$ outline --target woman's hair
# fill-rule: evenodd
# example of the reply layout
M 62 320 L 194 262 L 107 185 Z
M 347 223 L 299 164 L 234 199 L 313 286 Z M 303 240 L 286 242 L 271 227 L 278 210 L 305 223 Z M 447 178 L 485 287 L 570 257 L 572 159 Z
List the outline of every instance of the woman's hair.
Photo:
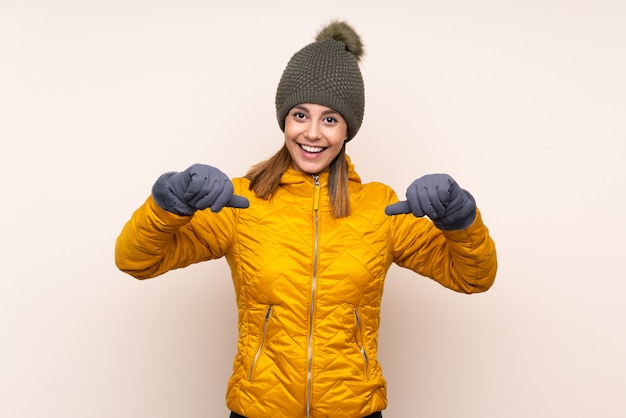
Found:
M 251 168 L 244 177 L 250 181 L 249 189 L 255 192 L 256 196 L 264 200 L 268 200 L 279 186 L 283 174 L 289 167 L 292 162 L 291 156 L 286 146 L 283 146 L 275 155 Z M 339 153 L 330 165 L 328 185 L 329 191 L 331 210 L 334 218 L 340 218 L 348 216 L 350 212 L 349 192 L 348 187 L 349 173 L 348 166 L 345 154 L 345 142 Z

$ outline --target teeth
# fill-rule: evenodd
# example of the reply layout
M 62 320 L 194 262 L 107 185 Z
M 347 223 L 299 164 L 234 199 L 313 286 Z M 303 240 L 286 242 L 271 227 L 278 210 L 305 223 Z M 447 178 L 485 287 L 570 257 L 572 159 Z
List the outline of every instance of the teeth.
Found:
M 322 147 L 317 147 L 305 145 L 300 145 L 301 148 L 307 152 L 312 153 L 318 153 L 324 150 L 324 148 Z

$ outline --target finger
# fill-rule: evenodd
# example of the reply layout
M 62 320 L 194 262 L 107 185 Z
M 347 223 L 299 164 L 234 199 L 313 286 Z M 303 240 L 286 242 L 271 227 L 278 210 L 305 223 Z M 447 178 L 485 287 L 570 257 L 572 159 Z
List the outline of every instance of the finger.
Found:
M 446 207 L 447 207 L 451 200 L 453 188 L 454 184 L 455 184 L 451 177 L 447 176 L 442 178 L 442 182 L 438 185 L 437 189 L 439 200 L 444 207 L 444 212 Z
M 192 205 L 198 209 L 205 209 L 210 206 L 214 212 L 218 212 L 223 206 L 233 192 L 233 186 L 227 178 L 215 179 L 210 180 L 210 185 L 202 189 L 202 193 L 198 195 L 196 201 Z
M 411 212 L 415 217 L 422 217 L 426 215 L 424 211 L 422 202 L 420 202 L 419 189 L 423 187 L 415 183 L 408 187 L 406 194 L 407 200 L 409 204 Z
M 464 192 L 460 188 L 456 182 L 452 181 L 451 180 L 449 189 L 447 198 L 448 198 L 447 206 L 449 207 L 453 205 L 453 202 L 457 201 L 460 199 L 462 200 Z
M 210 205 L 211 211 L 216 213 L 221 211 L 221 210 L 227 203 L 232 196 L 234 191 L 234 188 L 230 180 L 226 180 L 221 189 L 221 192 Z
M 206 185 L 208 181 L 206 176 L 193 170 L 192 170 L 189 175 L 190 178 L 189 183 L 185 192 L 184 197 L 187 202 L 191 204 L 192 200 L 197 200 L 203 196 L 203 191 L 206 192 Z
M 445 213 L 445 209 L 439 198 L 438 191 L 436 185 L 417 187 L 417 197 L 420 204 L 421 208 L 425 215 L 432 219 L 437 219 Z
M 250 204 L 248 199 L 242 196 L 236 195 L 233 194 L 228 201 L 225 206 L 228 207 L 244 209 L 249 208 Z
M 412 213 L 411 208 L 408 202 L 409 201 L 399 201 L 399 202 L 389 205 L 385 208 L 385 214 L 389 216 L 397 215 L 402 214 L 408 214 Z

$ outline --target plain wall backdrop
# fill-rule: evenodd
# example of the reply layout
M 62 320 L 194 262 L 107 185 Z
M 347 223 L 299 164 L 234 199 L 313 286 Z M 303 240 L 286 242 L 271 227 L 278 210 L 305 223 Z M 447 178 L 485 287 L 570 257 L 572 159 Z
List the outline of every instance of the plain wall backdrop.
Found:
M 454 293 L 397 266 L 390 270 L 385 286 L 379 353 L 388 383 L 389 405 L 384 417 L 473 418 L 582 417 L 622 418 L 626 416 L 626 275 L 623 270 L 626 245 L 626 3 L 620 0 L 331 1 L 69 0 L 0 0 L 0 416 L 8 418 L 123 418 L 226 417 L 225 390 L 235 352 L 236 310 L 229 270 L 223 260 L 199 264 L 141 283 L 115 269 L 113 244 L 124 223 L 149 194 L 155 179 L 165 171 L 182 170 L 196 161 L 215 165 L 234 178 L 278 150 L 283 140 L 274 115 L 274 92 L 290 55 L 313 40 L 314 33 L 331 18 L 348 19 L 362 36 L 367 52 L 361 66 L 366 85 L 366 112 L 362 129 L 347 149 L 364 181 L 383 181 L 402 195 L 412 180 L 426 173 L 447 172 L 474 195 L 497 244 L 500 270 L 494 287 L 485 294 L 468 296 Z

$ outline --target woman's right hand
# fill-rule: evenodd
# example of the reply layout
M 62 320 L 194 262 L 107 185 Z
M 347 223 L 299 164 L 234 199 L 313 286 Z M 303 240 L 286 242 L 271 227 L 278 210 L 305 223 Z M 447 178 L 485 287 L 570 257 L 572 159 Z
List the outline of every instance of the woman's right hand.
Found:
M 248 199 L 234 194 L 233 184 L 226 174 L 214 167 L 202 164 L 194 164 L 184 171 L 179 173 L 165 173 L 157 181 L 153 187 L 152 194 L 156 202 L 163 209 L 179 215 L 192 215 L 195 211 L 209 208 L 214 212 L 219 212 L 223 207 L 244 208 L 250 207 Z

